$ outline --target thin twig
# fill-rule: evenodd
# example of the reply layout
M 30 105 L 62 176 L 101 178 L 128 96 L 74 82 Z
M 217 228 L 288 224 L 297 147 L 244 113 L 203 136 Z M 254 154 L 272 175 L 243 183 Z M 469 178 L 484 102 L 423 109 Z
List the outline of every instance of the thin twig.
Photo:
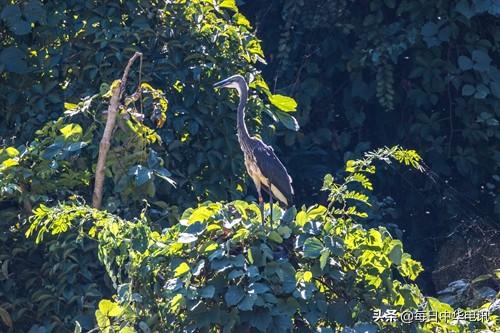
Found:
M 120 105 L 120 101 L 125 90 L 126 84 L 131 66 L 138 57 L 142 60 L 142 53 L 136 52 L 129 60 L 122 77 L 119 87 L 113 90 L 108 109 L 106 123 L 103 135 L 99 147 L 99 154 L 96 169 L 94 191 L 92 201 L 92 206 L 97 209 L 100 209 L 102 202 L 103 192 L 103 188 L 105 176 L 106 159 L 110 148 L 112 134 L 116 123 L 116 119 Z

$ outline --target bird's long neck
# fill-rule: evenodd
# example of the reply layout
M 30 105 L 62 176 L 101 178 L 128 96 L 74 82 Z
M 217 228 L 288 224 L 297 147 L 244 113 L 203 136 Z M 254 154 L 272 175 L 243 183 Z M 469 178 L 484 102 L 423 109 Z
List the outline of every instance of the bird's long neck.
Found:
M 248 97 L 248 88 L 245 83 L 238 86 L 239 97 L 240 95 L 240 100 L 237 111 L 237 124 L 238 138 L 241 143 L 246 143 L 250 141 L 250 136 L 247 128 L 245 122 L 245 108 L 247 103 Z

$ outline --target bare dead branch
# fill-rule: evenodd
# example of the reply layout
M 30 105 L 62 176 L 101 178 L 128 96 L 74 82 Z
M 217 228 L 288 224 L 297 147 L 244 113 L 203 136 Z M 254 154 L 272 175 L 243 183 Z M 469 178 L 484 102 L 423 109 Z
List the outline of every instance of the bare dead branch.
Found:
M 96 168 L 94 188 L 92 200 L 92 206 L 97 209 L 100 209 L 102 203 L 103 191 L 105 176 L 106 159 L 110 148 L 112 134 L 115 127 L 118 111 L 121 104 L 120 102 L 126 85 L 131 66 L 137 58 L 140 58 L 142 63 L 142 53 L 136 51 L 135 54 L 130 58 L 126 67 L 125 68 L 122 78 L 118 87 L 114 88 L 108 108 L 107 119 L 103 135 L 100 142 L 98 159 Z M 140 89 L 140 81 L 139 85 L 138 89 Z

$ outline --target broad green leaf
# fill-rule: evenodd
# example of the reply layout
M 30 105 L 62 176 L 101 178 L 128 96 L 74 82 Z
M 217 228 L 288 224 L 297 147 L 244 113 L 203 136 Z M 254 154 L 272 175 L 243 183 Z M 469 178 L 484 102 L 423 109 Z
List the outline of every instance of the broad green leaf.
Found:
M 100 310 L 96 310 L 95 313 L 96 320 L 99 328 L 104 332 L 109 332 L 109 327 L 111 324 L 111 322 L 108 316 L 104 315 Z
M 319 216 L 323 216 L 327 212 L 327 208 L 325 206 L 321 205 L 316 205 L 310 208 L 307 212 L 307 216 L 309 220 L 315 219 L 315 218 Z
M 135 179 L 135 182 L 136 186 L 141 186 L 152 180 L 153 172 L 152 170 L 148 168 L 141 165 L 136 165 L 129 170 L 129 175 L 133 175 Z
M 253 283 L 248 286 L 250 292 L 257 294 L 262 294 L 270 290 L 269 286 L 265 285 L 267 284 L 256 282 Z
M 213 297 L 215 293 L 215 287 L 211 285 L 207 285 L 209 286 L 206 286 L 199 291 L 199 296 L 203 298 L 209 299 L 213 298 Z
M 321 253 L 320 258 L 320 267 L 323 271 L 327 264 L 330 256 L 330 250 L 326 249 Z
M 233 306 L 237 304 L 242 300 L 245 295 L 243 291 L 240 287 L 231 285 L 232 286 L 229 286 L 227 291 L 224 296 L 225 301 L 228 306 Z
M 0 65 L 5 66 L 6 71 L 21 74 L 28 72 L 28 66 L 25 60 L 25 53 L 16 47 L 8 47 L 0 51 Z
M 242 311 L 250 311 L 252 310 L 254 305 L 257 298 L 257 296 L 255 295 L 246 295 L 243 299 L 238 305 L 238 309 Z
M 71 103 L 67 102 L 65 102 L 64 105 L 65 110 L 73 110 L 77 108 L 78 108 L 78 104 Z
M 180 309 L 182 305 L 184 300 L 184 296 L 181 294 L 176 294 L 171 300 L 169 304 L 170 308 L 170 312 L 175 313 L 177 313 Z
M 236 232 L 233 237 L 233 240 L 244 240 L 250 235 L 250 231 L 248 229 L 244 228 L 239 228 Z
M 469 84 L 465 84 L 462 88 L 462 95 L 465 96 L 470 96 L 474 94 L 475 90 L 474 86 L 473 86 Z
M 17 159 L 10 158 L 3 161 L 0 166 L 0 170 L 5 170 L 11 167 L 19 165 L 19 163 Z
M 278 230 L 277 230 L 280 235 L 281 236 L 285 239 L 287 239 L 291 236 L 292 232 L 291 228 L 287 226 L 282 226 L 278 227 Z
M 190 270 L 189 266 L 186 262 L 182 262 L 175 268 L 174 273 L 174 277 L 179 277 L 185 274 Z
M 301 211 L 296 215 L 295 222 L 298 225 L 296 226 L 303 227 L 307 222 L 307 213 L 303 211 Z
M 8 156 L 12 158 L 13 157 L 17 157 L 20 153 L 16 148 L 12 147 L 6 147 L 4 151 L 6 152 Z M 1 150 L 0 150 L 1 153 L 3 151 Z
M 197 221 L 203 222 L 213 215 L 214 211 L 208 207 L 206 206 L 202 206 L 196 209 L 195 209 L 189 218 L 189 223 L 193 223 Z
M 83 132 L 82 127 L 78 124 L 69 124 L 60 129 L 60 131 L 64 138 L 67 139 L 73 136 L 79 137 L 81 136 Z
M 218 249 L 219 247 L 218 243 L 214 242 L 215 241 L 210 241 L 210 242 L 203 244 L 200 249 L 201 252 L 206 253 L 214 251 Z
M 304 243 L 303 247 L 304 257 L 309 258 L 315 258 L 319 257 L 324 247 L 320 240 L 314 237 L 312 237 L 307 239 Z
M 232 10 L 236 12 L 238 12 L 238 8 L 235 0 L 223 0 L 219 5 L 220 8 L 226 8 Z
M 287 113 L 279 110 L 273 113 L 278 117 L 279 121 L 287 128 L 294 131 L 299 131 L 300 127 L 297 121 L 294 117 Z
M 99 302 L 98 306 L 99 310 L 102 314 L 106 316 L 113 317 L 120 316 L 122 312 L 123 312 L 121 307 L 116 303 L 112 301 L 105 299 L 104 299 Z
M 374 229 L 370 229 L 367 236 L 367 244 L 372 247 L 378 248 L 382 248 L 383 247 L 383 243 L 381 234 L 378 230 Z
M 421 31 L 422 35 L 427 37 L 434 36 L 438 31 L 438 26 L 436 23 L 432 22 L 427 22 L 427 23 L 423 25 Z
M 235 21 L 236 19 L 236 24 L 241 25 L 239 26 L 244 26 L 250 29 L 251 27 L 250 21 L 243 15 L 241 13 L 237 13 L 234 15 Z
M 287 112 L 295 112 L 297 107 L 297 103 L 293 98 L 286 96 L 278 94 L 274 94 L 276 95 L 271 95 L 268 97 L 271 104 L 273 105 L 282 111 Z
M 473 65 L 473 63 L 471 59 L 465 56 L 459 56 L 458 59 L 458 64 L 460 68 L 461 69 L 465 71 L 465 70 L 469 70 L 472 69 Z
M 283 242 L 283 238 L 281 237 L 279 233 L 273 230 L 274 231 L 271 231 L 268 237 L 271 240 L 276 243 L 281 244 Z
M 410 255 L 406 253 L 404 253 L 402 257 L 401 265 L 400 268 L 402 275 L 403 275 L 411 279 L 411 280 L 415 280 L 418 276 L 423 270 L 422 265 L 418 262 L 412 259 Z
M 402 245 L 401 241 L 397 240 L 392 240 L 390 246 L 390 250 L 388 256 L 391 261 L 396 265 L 400 265 L 403 253 Z

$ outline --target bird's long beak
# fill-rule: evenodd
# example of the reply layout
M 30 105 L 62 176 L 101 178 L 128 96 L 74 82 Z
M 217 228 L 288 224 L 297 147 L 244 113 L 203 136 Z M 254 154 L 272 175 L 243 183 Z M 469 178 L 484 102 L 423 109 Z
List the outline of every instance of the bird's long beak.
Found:
M 222 80 L 214 84 L 213 87 L 217 89 L 218 88 L 222 88 L 226 86 L 226 84 L 230 83 L 229 82 L 229 79 L 226 79 Z

